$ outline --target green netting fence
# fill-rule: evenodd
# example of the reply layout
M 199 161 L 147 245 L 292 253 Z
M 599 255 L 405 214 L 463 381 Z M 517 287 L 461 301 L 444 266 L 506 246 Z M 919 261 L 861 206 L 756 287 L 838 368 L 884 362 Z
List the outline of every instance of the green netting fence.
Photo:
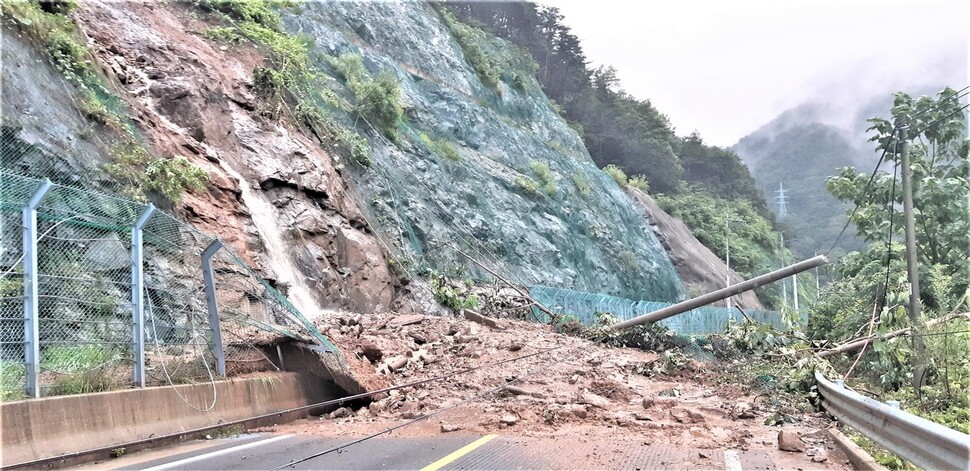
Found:
M 669 306 L 673 303 L 639 300 L 639 301 L 601 294 L 587 293 L 543 286 L 533 286 L 530 291 L 532 297 L 554 312 L 575 317 L 588 326 L 596 323 L 596 313 L 610 313 L 625 321 Z M 724 332 L 729 320 L 740 322 L 744 320 L 742 315 L 738 310 L 725 307 L 705 306 L 662 320 L 659 324 L 679 334 L 688 336 L 717 334 Z M 778 329 L 785 330 L 789 328 L 789 322 L 780 312 L 764 310 L 745 310 L 745 314 L 754 321 L 769 324 Z M 807 311 L 799 314 L 795 327 L 803 329 L 807 326 L 808 318 Z M 541 317 L 542 313 L 534 309 L 536 315 Z
M 8 400 L 25 397 L 90 392 L 140 385 L 136 371 L 140 364 L 138 350 L 144 351 L 143 375 L 146 386 L 209 381 L 218 377 L 216 356 L 223 356 L 226 376 L 276 368 L 278 361 L 266 347 L 284 336 L 318 344 L 333 352 L 335 348 L 310 321 L 240 257 L 224 247 L 212 257 L 212 291 L 220 325 L 221 349 L 216 345 L 202 268 L 202 253 L 217 239 L 156 209 L 141 228 L 143 263 L 137 264 L 134 226 L 149 206 L 135 201 L 65 185 L 51 184 L 36 208 L 36 230 L 32 231 L 24 209 L 46 182 L 0 169 L 0 398 Z M 143 333 L 138 336 L 136 299 L 133 295 L 136 265 L 143 280 Z M 31 239 L 36 239 L 36 266 L 28 250 Z M 28 264 L 35 269 L 36 283 L 30 274 Z

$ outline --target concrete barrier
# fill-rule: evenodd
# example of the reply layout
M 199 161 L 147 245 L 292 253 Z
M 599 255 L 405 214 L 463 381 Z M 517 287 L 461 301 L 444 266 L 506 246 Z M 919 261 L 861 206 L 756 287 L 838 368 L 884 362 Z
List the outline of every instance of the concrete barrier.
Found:
M 2 467 L 168 434 L 172 434 L 337 398 L 341 392 L 333 383 L 309 374 L 282 372 L 255 378 L 229 380 L 215 382 L 215 400 L 213 405 L 213 388 L 211 383 L 147 388 L 78 395 L 62 396 L 3 403 L 0 407 L 2 422 Z

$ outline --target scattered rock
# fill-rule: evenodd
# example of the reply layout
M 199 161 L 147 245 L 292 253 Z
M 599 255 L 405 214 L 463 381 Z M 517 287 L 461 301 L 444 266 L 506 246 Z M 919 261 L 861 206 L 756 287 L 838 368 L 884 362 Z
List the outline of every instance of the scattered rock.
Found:
M 373 363 L 379 361 L 383 358 L 384 354 L 383 350 L 380 348 L 374 340 L 368 339 L 362 341 L 360 344 L 360 348 L 363 356 Z
M 777 439 L 778 443 L 778 448 L 783 451 L 796 452 L 805 452 L 805 444 L 795 433 L 782 430 L 783 431 L 779 431 Z
M 596 407 L 605 409 L 612 403 L 607 399 L 594 393 L 585 390 L 577 395 L 576 402 L 582 404 L 587 404 Z
M 508 350 L 514 352 L 519 351 L 523 348 L 522 344 L 517 342 L 513 342 L 509 347 Z
M 576 404 L 570 404 L 563 408 L 563 414 L 570 414 L 578 418 L 582 419 L 586 419 L 588 416 L 588 411 L 586 405 Z
M 818 463 L 823 463 L 828 460 L 827 451 L 823 449 L 818 449 L 811 458 L 812 461 Z
M 352 410 L 347 407 L 342 407 L 335 410 L 329 414 L 329 418 L 334 419 L 348 417 L 352 414 Z
M 670 415 L 678 422 L 686 424 L 695 423 L 700 423 L 705 422 L 704 416 L 697 412 L 690 409 L 679 407 L 675 407 L 670 410 Z
M 426 317 L 422 315 L 413 314 L 409 315 L 400 315 L 389 321 L 387 325 L 390 327 L 403 327 L 403 326 L 421 323 Z
M 753 409 L 750 403 L 742 401 L 735 404 L 732 409 L 732 417 L 740 419 L 751 419 L 755 417 Z
M 462 427 L 458 425 L 444 423 L 446 424 L 441 424 L 441 428 L 440 429 L 442 433 L 448 433 L 457 431 L 462 429 Z
M 505 414 L 507 415 L 503 415 L 500 419 L 500 423 L 510 426 L 514 425 L 517 423 L 518 419 L 519 418 L 514 415 L 510 414 Z
M 529 391 L 515 386 L 507 385 L 502 389 L 506 392 L 513 395 L 533 395 Z

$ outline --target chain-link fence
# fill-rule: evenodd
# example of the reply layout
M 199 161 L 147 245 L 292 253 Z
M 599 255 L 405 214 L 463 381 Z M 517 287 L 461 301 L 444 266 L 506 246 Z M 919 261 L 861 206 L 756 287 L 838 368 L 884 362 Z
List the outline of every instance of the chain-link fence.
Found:
M 276 360 L 267 347 L 286 336 L 336 350 L 307 319 L 239 257 L 221 246 L 217 239 L 148 206 L 133 201 L 0 171 L 0 363 L 2 398 L 93 392 L 135 385 L 159 385 L 213 380 L 218 377 L 276 368 Z
M 597 313 L 610 313 L 622 320 L 627 320 L 673 305 L 669 303 L 642 300 L 638 301 L 600 294 L 588 293 L 542 286 L 533 286 L 530 291 L 531 296 L 551 310 L 560 314 L 573 316 L 588 326 L 597 322 Z M 743 322 L 743 315 L 737 310 L 724 307 L 704 306 L 663 320 L 657 323 L 681 335 L 706 335 L 723 333 L 729 320 Z M 745 310 L 745 314 L 754 321 L 769 324 L 778 329 L 787 330 L 791 321 L 781 313 L 776 311 Z M 794 321 L 795 327 L 805 329 L 808 321 L 807 312 L 799 314 Z M 536 317 L 543 314 L 535 310 Z

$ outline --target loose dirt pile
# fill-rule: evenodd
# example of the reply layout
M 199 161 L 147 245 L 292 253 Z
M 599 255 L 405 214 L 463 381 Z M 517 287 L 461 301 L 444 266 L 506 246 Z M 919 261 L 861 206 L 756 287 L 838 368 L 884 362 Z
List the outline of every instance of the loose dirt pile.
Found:
M 777 464 L 805 469 L 843 467 L 846 460 L 833 446 L 824 431 L 830 421 L 816 413 L 802 414 L 780 427 L 764 425 L 765 419 L 779 412 L 738 385 L 717 384 L 719 364 L 689 360 L 667 375 L 656 371 L 671 371 L 667 354 L 622 348 L 607 348 L 584 339 L 558 334 L 549 326 L 509 320 L 448 318 L 390 314 L 333 316 L 319 327 L 341 349 L 361 383 L 373 389 L 429 378 L 476 366 L 483 368 L 439 381 L 379 394 L 369 405 L 355 410 L 346 406 L 326 415 L 276 427 L 279 432 L 352 437 L 366 435 L 448 406 L 461 405 L 392 433 L 401 436 L 424 436 L 455 432 L 500 434 L 534 437 L 638 438 L 644 444 L 662 443 L 704 449 L 766 450 Z M 802 452 L 779 451 L 779 430 L 785 430 L 783 447 L 801 443 Z M 482 392 L 504 386 L 501 391 L 464 403 Z M 489 365 L 529 354 L 535 356 L 498 365 Z

